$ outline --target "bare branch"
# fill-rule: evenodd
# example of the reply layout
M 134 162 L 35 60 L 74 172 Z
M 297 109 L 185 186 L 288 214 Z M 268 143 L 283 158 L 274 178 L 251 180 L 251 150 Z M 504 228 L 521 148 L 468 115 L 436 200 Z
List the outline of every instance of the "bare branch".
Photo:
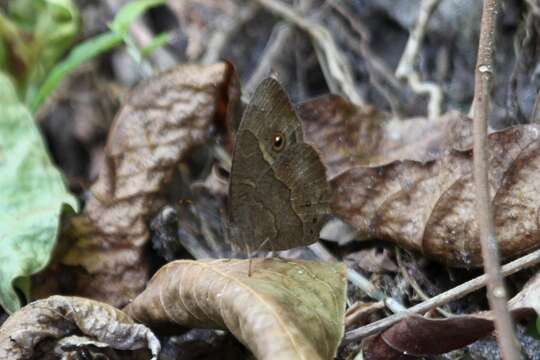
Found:
M 250 95 L 253 93 L 257 85 L 268 75 L 274 64 L 280 55 L 285 44 L 290 40 L 292 33 L 292 29 L 290 25 L 282 23 L 280 23 L 275 26 L 267 45 L 261 56 L 257 66 L 244 87 L 243 93 Z
M 213 33 L 209 41 L 206 51 L 199 62 L 205 64 L 211 64 L 220 60 L 221 54 L 230 41 L 233 35 L 239 31 L 245 23 L 252 19 L 258 9 L 258 5 L 250 3 L 242 8 L 236 15 L 230 18 L 225 18 L 222 26 Z
M 495 26 L 500 4 L 498 0 L 484 0 L 482 15 L 479 44 L 475 75 L 475 89 L 473 105 L 474 127 L 474 174 L 476 193 L 476 216 L 480 232 L 480 239 L 485 272 L 488 280 L 487 293 L 490 306 L 494 314 L 495 327 L 497 331 L 497 339 L 500 346 L 503 359 L 520 359 L 519 344 L 515 335 L 512 319 L 507 307 L 507 296 L 503 278 L 500 267 L 500 261 L 488 183 L 487 123 L 489 110 L 491 82 L 493 78 L 493 53 L 495 49 Z
M 402 85 L 396 77 L 391 69 L 389 69 L 384 60 L 371 51 L 369 44 L 371 36 L 367 28 L 357 18 L 353 18 L 352 14 L 348 11 L 341 0 L 333 0 L 328 4 L 344 19 L 359 38 L 353 37 L 342 25 L 340 30 L 339 21 L 335 24 L 342 33 L 342 35 L 349 44 L 350 49 L 363 58 L 366 64 L 371 84 L 386 98 L 392 110 L 394 117 L 400 117 L 400 108 L 401 106 L 399 98 L 394 94 L 397 90 L 402 88 Z
M 347 60 L 338 47 L 328 29 L 319 23 L 305 17 L 289 6 L 277 0 L 256 0 L 266 8 L 309 34 L 313 41 L 321 67 L 331 91 L 336 93 L 345 95 L 352 103 L 362 106 L 366 104 L 357 91 L 350 66 Z
M 414 67 L 425 33 L 429 19 L 438 4 L 440 0 L 422 0 L 418 18 L 411 32 L 405 48 L 396 71 L 396 77 L 407 80 L 413 91 L 419 94 L 429 94 L 428 113 L 429 119 L 437 119 L 441 113 L 441 105 L 443 98 L 443 94 L 441 89 L 437 84 L 430 82 L 423 82 Z

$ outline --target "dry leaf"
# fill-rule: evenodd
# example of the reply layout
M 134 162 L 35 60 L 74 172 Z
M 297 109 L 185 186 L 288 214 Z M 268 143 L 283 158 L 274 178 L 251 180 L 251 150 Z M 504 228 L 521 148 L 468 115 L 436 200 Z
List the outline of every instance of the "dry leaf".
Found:
M 335 95 L 325 95 L 305 102 L 297 106 L 297 113 L 301 120 L 304 133 L 305 141 L 318 149 L 327 170 L 327 177 L 331 178 L 352 166 L 357 162 L 367 163 L 370 156 L 378 150 L 382 140 L 385 114 L 377 112 L 374 108 L 360 108 Z
M 413 315 L 401 321 L 379 335 L 367 339 L 363 345 L 364 360 L 376 360 L 407 359 L 420 356 L 426 356 L 445 353 L 465 346 L 487 335 L 494 329 L 492 321 L 485 319 L 480 316 L 457 316 L 441 320 L 437 319 L 428 319 L 418 315 Z
M 36 301 L 27 305 L 7 319 L 0 329 L 0 359 L 31 359 L 41 341 L 53 339 L 58 342 L 60 346 L 65 346 L 65 339 L 81 333 L 96 343 L 105 344 L 112 349 L 123 350 L 136 350 L 148 348 L 155 360 L 160 350 L 160 343 L 151 331 L 143 325 L 137 324 L 123 312 L 109 305 L 95 301 L 76 297 L 53 296 L 46 299 Z M 71 342 L 73 346 L 73 338 Z
M 421 252 L 430 257 L 454 266 L 477 266 L 481 264 L 480 248 L 474 209 L 474 185 L 472 181 L 472 121 L 459 113 L 449 113 L 438 121 L 385 121 L 383 115 L 373 110 L 358 108 L 335 96 L 319 98 L 300 105 L 299 112 L 302 118 L 307 140 L 318 149 L 327 168 L 334 194 L 334 212 L 357 230 L 359 238 L 376 238 L 390 241 Z M 516 257 L 538 246 L 540 238 L 537 215 L 540 204 L 540 186 L 534 180 L 540 161 L 539 125 L 524 125 L 489 134 L 490 159 L 490 184 L 498 238 L 502 256 Z
M 379 334 L 369 338 L 364 342 L 363 347 L 364 358 L 369 360 L 410 358 L 414 356 L 427 356 L 440 354 L 461 348 L 473 342 L 490 334 L 494 330 L 493 316 L 492 312 L 481 312 L 476 314 L 455 316 L 444 319 L 430 319 L 414 314 L 401 321 Z M 509 303 L 509 307 L 514 318 L 520 318 L 533 314 L 535 310 L 537 315 L 540 315 L 540 273 L 537 273 Z
M 428 256 L 455 266 L 478 266 L 482 262 L 474 206 L 474 187 L 472 176 L 472 151 L 466 150 L 447 149 L 439 159 L 426 163 L 411 161 L 398 161 L 379 167 L 354 167 L 334 179 L 332 185 L 336 195 L 335 212 L 355 227 L 362 237 L 372 237 L 391 241 L 424 253 Z M 540 165 L 540 144 L 537 140 L 540 129 L 536 124 L 506 129 L 489 135 L 490 183 L 497 235 L 502 257 L 512 257 L 520 255 L 538 246 L 540 237 L 538 226 L 537 214 L 540 203 L 540 185 L 535 180 L 535 173 Z
M 297 112 L 301 119 L 306 141 L 318 149 L 327 170 L 327 175 L 329 179 L 354 166 L 372 166 L 385 164 L 398 160 L 411 160 L 425 162 L 437 159 L 449 144 L 458 144 L 462 147 L 472 146 L 470 127 L 462 121 L 466 118 L 458 112 L 450 112 L 437 121 L 430 121 L 425 118 L 415 118 L 403 120 L 390 120 L 390 116 L 371 107 L 361 108 L 336 95 L 326 95 L 301 103 L 297 108 Z
M 152 327 L 162 328 L 168 324 L 177 324 L 182 326 L 227 329 L 249 348 L 258 359 L 333 359 L 344 331 L 344 320 L 346 279 L 345 268 L 342 264 L 305 261 L 292 261 L 274 258 L 266 259 L 253 259 L 252 276 L 248 276 L 249 260 L 227 260 L 199 261 L 179 260 L 164 266 L 152 279 L 147 289 L 126 307 L 125 311 L 135 319 Z
M 119 306 L 126 303 L 143 289 L 147 279 L 147 266 L 143 257 L 143 250 L 149 236 L 148 221 L 164 203 L 167 186 L 179 163 L 186 160 L 191 150 L 206 143 L 213 122 L 220 122 L 232 112 L 234 104 L 239 97 L 238 83 L 232 66 L 226 62 L 207 66 L 183 65 L 148 80 L 136 88 L 129 96 L 117 116 L 110 132 L 106 148 L 105 161 L 98 180 L 90 190 L 91 195 L 81 216 L 74 218 L 66 234 L 74 243 L 62 260 L 64 264 L 80 268 L 72 268 L 77 276 L 74 293 L 105 301 Z

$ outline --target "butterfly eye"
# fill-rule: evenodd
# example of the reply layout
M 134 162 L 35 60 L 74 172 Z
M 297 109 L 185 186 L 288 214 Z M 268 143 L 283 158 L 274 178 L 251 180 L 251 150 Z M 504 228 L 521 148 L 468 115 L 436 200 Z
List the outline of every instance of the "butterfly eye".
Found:
M 280 152 L 285 146 L 286 141 L 285 137 L 282 133 L 278 132 L 274 134 L 272 140 L 272 144 L 273 150 Z

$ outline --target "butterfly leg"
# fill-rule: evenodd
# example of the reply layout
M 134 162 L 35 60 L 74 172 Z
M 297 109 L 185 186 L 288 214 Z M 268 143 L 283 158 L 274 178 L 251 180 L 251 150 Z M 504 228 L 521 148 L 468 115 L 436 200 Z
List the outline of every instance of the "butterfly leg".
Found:
M 248 277 L 251 277 L 252 271 L 252 256 L 250 248 L 248 244 L 246 242 L 246 250 L 248 258 Z

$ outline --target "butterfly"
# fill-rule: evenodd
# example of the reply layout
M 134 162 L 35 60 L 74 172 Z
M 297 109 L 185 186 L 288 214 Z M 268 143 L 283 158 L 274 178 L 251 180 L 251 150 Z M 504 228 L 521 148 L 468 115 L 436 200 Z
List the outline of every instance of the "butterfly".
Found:
M 230 223 L 235 229 L 235 235 L 230 237 L 230 241 L 237 247 L 247 249 L 248 253 L 254 250 L 267 250 L 278 251 L 311 244 L 318 241 L 321 228 L 330 212 L 330 189 L 326 176 L 326 170 L 316 150 L 305 142 L 301 123 L 286 93 L 277 80 L 268 77 L 257 87 L 251 100 L 244 113 L 238 128 L 233 155 L 229 187 L 229 201 Z

